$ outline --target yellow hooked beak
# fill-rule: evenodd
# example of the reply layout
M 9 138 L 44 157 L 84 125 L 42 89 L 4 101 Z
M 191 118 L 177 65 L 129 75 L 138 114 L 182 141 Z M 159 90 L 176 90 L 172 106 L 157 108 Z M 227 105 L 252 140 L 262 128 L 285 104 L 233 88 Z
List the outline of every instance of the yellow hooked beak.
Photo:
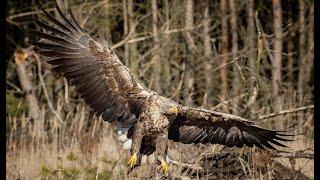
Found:
M 173 106 L 175 107 L 170 108 L 170 112 L 175 113 L 173 114 L 178 115 L 178 110 L 177 106 Z

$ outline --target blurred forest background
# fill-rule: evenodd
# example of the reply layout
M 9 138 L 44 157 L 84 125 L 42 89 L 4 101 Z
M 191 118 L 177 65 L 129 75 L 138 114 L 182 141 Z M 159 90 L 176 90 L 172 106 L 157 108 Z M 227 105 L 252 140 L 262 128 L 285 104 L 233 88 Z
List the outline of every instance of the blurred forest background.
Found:
M 182 0 L 68 0 L 61 0 L 57 2 L 65 7 L 69 4 L 80 25 L 93 37 L 98 39 L 102 33 L 118 56 L 129 69 L 150 88 L 162 95 L 169 97 L 180 103 L 233 113 L 257 121 L 262 127 L 284 129 L 292 127 L 298 130 L 293 132 L 300 135 L 296 141 L 285 143 L 291 148 L 281 148 L 279 152 L 270 151 L 265 152 L 252 148 L 228 148 L 218 145 L 186 145 L 170 142 L 169 149 L 169 156 L 172 161 L 170 176 L 178 179 L 189 178 L 201 179 L 212 178 L 228 179 L 232 178 L 247 179 L 313 179 L 313 143 L 314 59 L 314 0 L 274 0 L 270 1 L 254 0 L 241 1 L 231 0 L 210 1 Z M 8 0 L 7 4 L 6 31 L 6 95 L 7 107 L 6 129 L 7 179 L 99 179 L 118 179 L 134 177 L 149 177 L 148 166 L 143 165 L 127 175 L 126 163 L 130 152 L 123 149 L 123 135 L 117 132 L 115 126 L 106 122 L 93 114 L 66 79 L 50 71 L 50 66 L 42 62 L 35 49 L 28 42 L 33 36 L 26 33 L 27 29 L 39 29 L 32 20 L 41 13 L 33 0 Z M 42 6 L 52 13 L 56 14 L 53 1 L 41 1 Z M 148 164 L 152 161 L 152 155 L 144 162 Z

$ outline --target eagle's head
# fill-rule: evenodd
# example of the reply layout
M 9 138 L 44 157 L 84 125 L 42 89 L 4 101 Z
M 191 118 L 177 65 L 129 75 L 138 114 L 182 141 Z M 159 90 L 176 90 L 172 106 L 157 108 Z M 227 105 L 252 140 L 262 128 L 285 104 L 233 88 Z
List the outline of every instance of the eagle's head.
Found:
M 159 99 L 162 105 L 161 104 L 161 108 L 162 114 L 163 114 L 167 116 L 167 118 L 171 119 L 176 118 L 179 112 L 179 104 L 172 100 L 171 99 L 160 96 L 159 95 Z

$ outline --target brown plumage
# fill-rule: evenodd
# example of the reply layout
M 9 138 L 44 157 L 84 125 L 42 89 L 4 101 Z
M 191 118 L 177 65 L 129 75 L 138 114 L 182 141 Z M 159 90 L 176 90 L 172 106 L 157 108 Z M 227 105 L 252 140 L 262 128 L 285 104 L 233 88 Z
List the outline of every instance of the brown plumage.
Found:
M 170 99 L 160 96 L 147 88 L 133 76 L 107 44 L 100 43 L 92 39 L 79 25 L 76 21 L 69 7 L 68 18 L 63 14 L 56 2 L 55 3 L 58 13 L 62 20 L 62 23 L 56 19 L 45 10 L 42 10 L 50 23 L 54 24 L 54 26 L 38 21 L 36 21 L 39 26 L 46 30 L 46 33 L 35 31 L 31 32 L 42 38 L 39 42 L 30 42 L 40 49 L 40 54 L 48 58 L 46 62 L 52 65 L 52 70 L 64 76 L 76 86 L 77 91 L 85 101 L 93 110 L 98 115 L 102 115 L 104 120 L 113 121 L 117 121 L 132 126 L 129 131 L 128 136 L 133 139 L 132 151 L 133 155 L 129 162 L 131 167 L 137 164 L 135 155 L 140 154 L 150 154 L 156 151 L 158 159 L 161 163 L 162 168 L 166 168 L 164 161 L 164 156 L 167 146 L 168 139 L 178 142 L 187 143 L 203 143 L 220 144 L 230 146 L 242 147 L 246 145 L 250 147 L 256 146 L 262 149 L 270 148 L 275 150 L 274 145 L 285 147 L 280 141 L 289 141 L 283 137 L 288 136 L 284 132 L 265 129 L 259 127 L 253 122 L 238 116 L 212 111 L 184 106 L 178 104 Z

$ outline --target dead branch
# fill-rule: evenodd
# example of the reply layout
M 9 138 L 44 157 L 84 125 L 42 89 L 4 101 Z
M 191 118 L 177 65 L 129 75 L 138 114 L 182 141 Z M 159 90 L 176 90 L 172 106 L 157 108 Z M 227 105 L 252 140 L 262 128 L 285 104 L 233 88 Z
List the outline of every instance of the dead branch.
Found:
M 259 119 L 262 120 L 271 118 L 282 115 L 288 114 L 290 113 L 294 113 L 307 110 L 310 109 L 314 109 L 314 105 L 308 105 L 310 106 L 306 106 L 293 109 L 278 111 L 280 112 L 272 113 L 267 115 L 259 116 Z
M 279 157 L 292 159 L 303 158 L 310 159 L 314 159 L 314 154 L 312 153 L 305 153 L 298 151 L 297 152 L 289 153 L 278 153 L 273 156 L 278 158 Z
M 309 148 L 305 149 L 293 152 L 280 151 L 279 150 L 277 154 L 273 154 L 272 157 L 282 157 L 292 159 L 303 158 L 310 159 L 314 159 L 314 155 L 313 150 L 314 149 Z
M 28 69 L 27 68 L 27 64 L 26 60 L 28 56 L 28 49 L 22 49 L 20 48 L 16 50 L 14 54 L 15 59 L 15 63 L 17 66 L 17 71 L 19 79 L 23 92 L 26 93 L 26 97 L 29 104 L 29 113 L 30 117 L 34 119 L 38 119 L 40 110 L 39 107 L 38 100 L 35 95 L 35 92 L 32 85 L 32 82 L 29 76 L 30 73 Z
M 149 12 L 148 14 L 145 15 L 138 20 L 134 23 L 132 28 L 130 30 L 128 34 L 125 38 L 116 44 L 115 44 L 110 48 L 113 50 L 126 44 L 127 43 L 133 43 L 146 40 L 151 38 L 154 36 L 150 35 L 131 39 L 133 35 L 138 24 L 142 22 L 142 21 L 150 16 Z
M 40 81 L 40 83 L 43 89 L 45 97 L 47 101 L 49 108 L 56 117 L 58 120 L 58 122 L 64 125 L 65 123 L 62 119 L 60 115 L 56 112 L 50 99 L 48 93 L 46 86 L 41 73 L 41 64 L 39 56 L 33 51 L 32 52 L 33 57 L 37 60 L 38 70 L 38 74 Z
M 170 160 L 171 163 L 177 166 L 179 166 L 185 168 L 191 169 L 196 171 L 201 170 L 203 170 L 203 168 L 198 165 L 194 164 L 181 163 L 177 161 L 173 160 Z
M 44 13 L 40 10 L 36 10 L 36 11 L 23 12 L 21 13 L 11 15 L 7 17 L 7 20 L 12 20 L 16 18 L 20 18 L 25 16 L 29 16 L 37 14 L 42 14 Z M 55 8 L 49 8 L 51 9 L 46 9 L 47 12 L 50 12 L 55 10 Z
M 126 43 L 134 43 L 147 40 L 150 39 L 154 37 L 153 35 L 149 35 L 140 37 L 134 38 L 131 37 L 134 31 L 130 31 L 129 33 L 124 39 L 117 43 L 112 46 L 111 47 L 112 50 L 116 49 L 122 46 Z M 175 33 L 178 33 L 187 31 L 191 31 L 199 28 L 202 27 L 202 24 L 195 26 L 191 28 L 188 28 L 174 29 L 162 32 L 159 32 L 160 35 L 167 35 Z M 149 16 L 149 14 L 147 14 L 148 16 L 142 18 L 145 18 Z M 137 26 L 137 24 L 134 25 Z M 141 21 L 140 19 L 139 21 Z M 132 29 L 134 29 L 133 27 Z
M 240 95 L 227 100 L 228 101 L 224 101 L 209 109 L 212 110 L 216 110 L 222 107 L 222 105 L 227 104 L 230 102 L 234 101 L 238 101 L 242 98 L 248 95 L 248 93 L 244 93 Z

